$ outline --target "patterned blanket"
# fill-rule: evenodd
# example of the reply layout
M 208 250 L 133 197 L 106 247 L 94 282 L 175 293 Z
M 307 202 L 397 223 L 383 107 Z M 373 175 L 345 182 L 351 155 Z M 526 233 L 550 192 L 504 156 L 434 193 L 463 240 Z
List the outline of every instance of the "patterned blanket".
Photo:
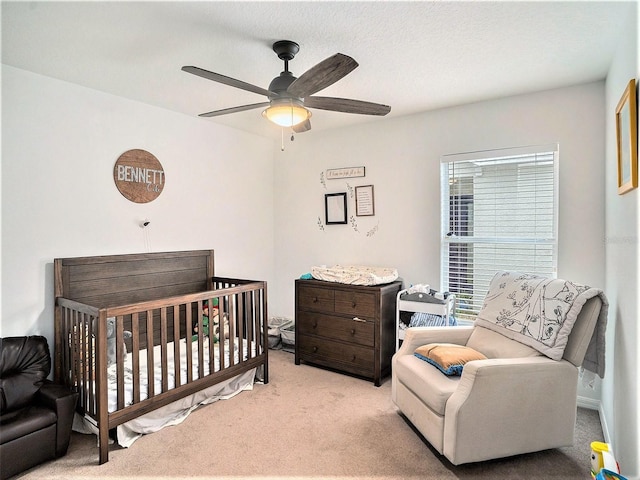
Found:
M 389 283 L 395 281 L 398 277 L 397 269 L 393 268 L 355 265 L 335 265 L 331 267 L 321 266 L 313 266 L 311 270 L 311 274 L 314 279 L 345 284 L 371 286 Z
M 488 328 L 534 348 L 552 359 L 558 360 L 562 358 L 569 336 L 577 317 L 586 301 L 595 296 L 601 296 L 603 305 L 583 363 L 584 368 L 604 377 L 604 342 L 607 316 L 608 302 L 603 292 L 598 289 L 564 280 L 514 272 L 498 272 L 492 280 L 482 308 L 477 317 L 476 324 Z

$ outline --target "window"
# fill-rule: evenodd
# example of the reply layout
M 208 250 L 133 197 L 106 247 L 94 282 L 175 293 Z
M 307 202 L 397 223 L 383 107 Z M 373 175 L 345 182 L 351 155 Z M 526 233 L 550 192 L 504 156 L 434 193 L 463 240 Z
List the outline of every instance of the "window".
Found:
M 558 145 L 549 145 L 447 155 L 441 157 L 442 253 L 442 285 L 444 289 L 456 294 L 457 300 L 456 316 L 462 320 L 473 320 L 479 311 L 493 275 L 500 270 L 512 270 L 547 275 L 555 278 L 557 263 L 558 173 Z

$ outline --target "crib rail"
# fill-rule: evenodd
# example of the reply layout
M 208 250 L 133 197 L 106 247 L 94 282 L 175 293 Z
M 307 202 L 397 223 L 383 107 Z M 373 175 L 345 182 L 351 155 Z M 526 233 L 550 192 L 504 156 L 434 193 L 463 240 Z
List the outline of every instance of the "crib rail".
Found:
M 108 430 L 140 415 L 255 367 L 262 367 L 264 383 L 268 383 L 267 295 L 265 282 L 213 277 L 209 284 L 210 290 L 123 305 L 100 308 L 62 297 L 56 298 L 56 349 L 55 378 L 79 393 L 78 411 L 94 420 L 99 429 L 100 464 L 108 460 Z

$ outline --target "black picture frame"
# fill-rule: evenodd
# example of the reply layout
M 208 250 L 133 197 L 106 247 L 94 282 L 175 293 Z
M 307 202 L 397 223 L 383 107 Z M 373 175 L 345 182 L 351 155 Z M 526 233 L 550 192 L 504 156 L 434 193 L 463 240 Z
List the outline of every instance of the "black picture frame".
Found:
M 345 191 L 344 193 L 339 193 L 325 194 L 325 224 L 328 225 L 347 224 L 347 195 Z

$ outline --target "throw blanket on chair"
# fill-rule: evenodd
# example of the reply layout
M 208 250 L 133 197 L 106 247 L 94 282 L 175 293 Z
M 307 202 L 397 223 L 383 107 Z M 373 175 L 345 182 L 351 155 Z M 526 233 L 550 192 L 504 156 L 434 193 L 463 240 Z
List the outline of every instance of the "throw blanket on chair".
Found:
M 492 280 L 482 308 L 477 317 L 476 324 L 493 330 L 521 343 L 528 345 L 555 360 L 561 360 L 570 334 L 577 317 L 586 301 L 595 296 L 600 296 L 602 301 L 601 311 L 583 363 L 584 368 L 597 374 L 602 378 L 604 374 L 604 348 L 608 303 L 604 293 L 598 289 L 564 280 L 514 272 L 498 272 Z

